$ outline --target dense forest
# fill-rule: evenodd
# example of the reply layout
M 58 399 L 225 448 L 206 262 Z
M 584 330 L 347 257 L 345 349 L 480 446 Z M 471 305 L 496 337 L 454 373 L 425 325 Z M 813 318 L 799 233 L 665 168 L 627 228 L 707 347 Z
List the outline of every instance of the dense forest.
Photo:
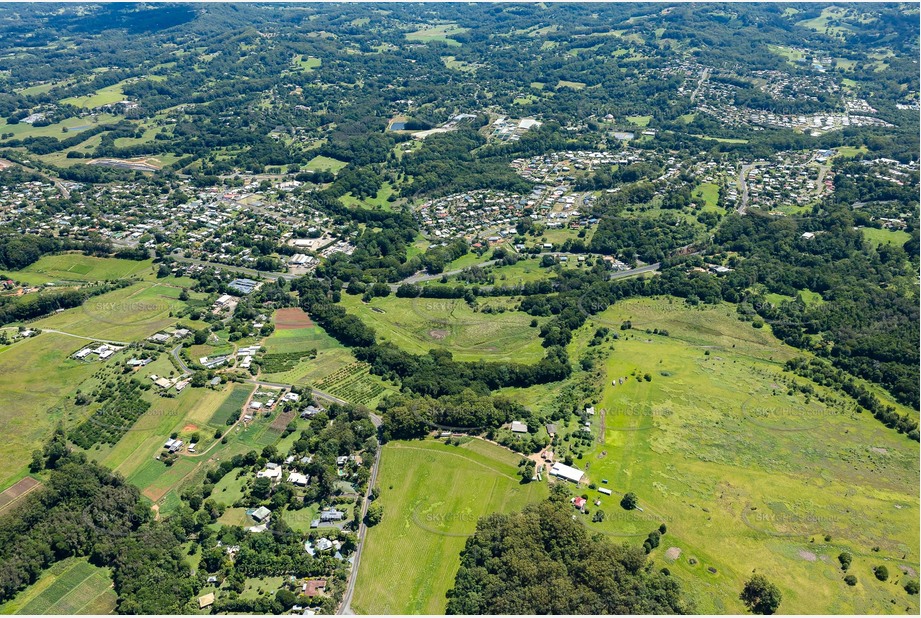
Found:
M 480 519 L 474 535 L 469 538 L 461 555 L 461 564 L 453 589 L 448 592 L 447 614 L 497 615 L 517 613 L 534 614 L 688 614 L 693 610 L 682 597 L 679 583 L 664 572 L 656 572 L 641 548 L 625 544 L 618 545 L 599 534 L 593 536 L 583 523 L 574 520 L 565 492 L 558 492 L 549 500 L 528 506 L 521 512 L 508 515 L 496 514 Z

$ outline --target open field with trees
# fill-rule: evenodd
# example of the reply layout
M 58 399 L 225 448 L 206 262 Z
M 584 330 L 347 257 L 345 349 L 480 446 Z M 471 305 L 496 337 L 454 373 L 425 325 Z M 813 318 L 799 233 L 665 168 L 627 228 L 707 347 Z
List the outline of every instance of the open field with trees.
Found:
M 108 614 L 114 611 L 116 604 L 116 595 L 112 587 L 111 575 L 108 570 L 91 565 L 84 559 L 69 559 L 57 563 L 42 574 L 37 581 L 11 601 L 0 606 L 0 614 L 35 614 L 39 615 L 54 614 Z
M 547 496 L 546 484 L 521 484 L 517 471 L 518 455 L 477 439 L 460 446 L 447 446 L 442 443 L 427 440 L 389 443 L 383 447 L 380 472 L 377 481 L 381 492 L 378 500 L 383 508 L 382 522 L 369 530 L 366 548 L 363 553 L 353 605 L 359 613 L 443 613 L 446 605 L 445 593 L 452 586 L 459 563 L 459 553 L 468 537 L 474 532 L 478 516 L 494 512 L 510 512 Z
M 114 258 L 103 258 L 70 253 L 44 256 L 34 263 L 19 271 L 9 274 L 15 279 L 34 285 L 42 285 L 48 283 L 82 281 L 103 281 L 138 276 L 151 275 L 152 260 L 137 261 Z
M 86 342 L 57 334 L 47 333 L 36 337 L 22 340 L 6 348 L 0 348 L 0 392 L 4 393 L 3 404 L 0 408 L 0 431 L 5 437 L 5 447 L 0 454 L 0 489 L 4 489 L 26 474 L 32 451 L 40 446 L 49 436 L 57 423 L 65 419 L 61 405 L 64 399 L 72 394 L 97 368 L 92 364 L 74 360 L 68 357 Z
M 407 351 L 418 353 L 434 349 L 450 350 L 456 360 L 473 360 L 480 359 L 502 361 L 535 362 L 541 358 L 544 352 L 536 335 L 536 330 L 530 326 L 531 317 L 521 312 L 489 313 L 473 311 L 463 299 L 399 298 L 395 297 L 375 298 L 365 305 L 358 296 L 343 295 L 343 306 L 377 332 L 379 338 L 390 341 Z M 482 301 L 483 306 L 507 307 L 506 299 L 489 299 Z
M 58 314 L 32 322 L 30 326 L 43 329 L 54 329 L 77 335 L 121 341 L 129 341 L 146 337 L 177 322 L 170 314 L 186 305 L 178 299 L 183 289 L 161 283 L 139 282 L 128 287 L 89 299 L 83 306 L 66 310 Z
M 919 516 L 917 445 L 879 424 L 870 414 L 855 414 L 852 405 L 832 390 L 795 378 L 782 365 L 798 352 L 771 337 L 768 325 L 759 330 L 737 319 L 727 307 L 690 310 L 672 298 L 624 301 L 593 318 L 589 324 L 617 326 L 629 320 L 633 329 L 622 331 L 605 366 L 608 382 L 596 409 L 604 411 L 605 440 L 576 464 L 587 469 L 589 482 L 614 490 L 610 498 L 588 489 L 590 499 L 600 498 L 606 518 L 600 523 L 582 515 L 590 528 L 628 542 L 638 542 L 662 522 L 669 530 L 652 556 L 695 591 L 698 611 L 717 613 L 745 611 L 736 597 L 753 568 L 781 587 L 785 612 L 879 613 L 889 611 L 891 597 L 909 614 L 918 611 L 917 599 L 892 586 L 919 569 L 917 520 Z M 858 576 L 858 587 L 847 586 L 836 556 L 845 551 L 855 557 L 849 572 Z M 644 511 L 625 511 L 616 503 L 624 492 L 635 492 Z M 893 581 L 882 584 L 872 576 L 871 568 L 877 563 L 888 564 Z M 624 385 L 610 386 L 610 379 L 628 377 Z M 646 333 L 647 329 L 666 330 L 668 335 Z

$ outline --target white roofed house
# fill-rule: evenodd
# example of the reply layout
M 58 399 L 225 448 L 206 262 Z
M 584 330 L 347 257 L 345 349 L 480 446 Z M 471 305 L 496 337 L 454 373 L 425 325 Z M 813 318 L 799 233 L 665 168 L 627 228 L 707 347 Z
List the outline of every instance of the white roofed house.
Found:
M 528 428 L 526 424 L 522 422 L 518 421 L 512 421 L 511 426 L 511 431 L 514 433 L 528 433 Z
M 557 462 L 551 467 L 550 474 L 552 475 L 578 484 L 584 476 L 584 472 L 573 467 Z
M 309 480 L 309 475 L 303 474 L 297 471 L 293 471 L 289 473 L 287 480 L 293 484 L 302 487 L 307 485 Z

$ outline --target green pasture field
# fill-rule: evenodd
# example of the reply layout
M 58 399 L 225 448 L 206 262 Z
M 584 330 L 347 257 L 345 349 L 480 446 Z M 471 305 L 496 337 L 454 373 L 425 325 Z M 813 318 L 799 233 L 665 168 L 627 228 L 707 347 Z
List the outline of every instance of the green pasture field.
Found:
M 642 127 L 644 127 L 648 125 L 652 118 L 651 116 L 627 116 L 626 119 L 629 123 Z
M 525 283 L 555 278 L 557 276 L 552 269 L 539 266 L 540 260 L 522 259 L 513 265 L 499 266 L 488 267 L 495 276 L 495 285 L 513 285 L 519 283 Z M 578 265 L 577 259 L 571 258 L 571 261 L 562 265 L 565 267 L 573 267 Z
M 8 602 L 0 606 L 0 614 L 48 615 L 53 614 L 111 614 L 115 612 L 117 596 L 114 590 L 109 570 L 91 565 L 85 558 L 70 558 L 56 563 L 42 574 L 37 581 Z
M 42 256 L 39 260 L 23 269 L 8 274 L 16 280 L 33 285 L 62 282 L 106 281 L 126 278 L 134 276 L 142 277 L 152 273 L 152 260 L 137 261 L 114 258 L 103 258 L 88 256 L 78 253 L 63 254 Z
M 489 260 L 488 256 L 485 254 L 481 256 L 474 252 L 470 252 L 446 264 L 444 268 L 445 271 L 457 270 L 480 264 Z
M 214 487 L 211 496 L 216 502 L 221 503 L 230 508 L 238 499 L 242 499 L 244 492 L 244 487 L 248 478 L 245 474 L 239 477 L 236 475 L 241 471 L 238 469 L 234 469 L 223 477 Z M 231 517 L 225 512 L 224 516 Z
M 125 95 L 121 84 L 113 84 L 113 85 L 101 88 L 90 95 L 79 97 L 70 97 L 61 100 L 59 103 L 73 105 L 78 107 L 93 108 L 116 103 L 125 99 Z
M 897 230 L 870 228 L 863 227 L 861 231 L 866 241 L 874 246 L 882 244 L 893 244 L 901 246 L 910 239 L 910 234 L 902 230 Z
M 545 354 L 534 328 L 530 327 L 531 316 L 517 311 L 509 311 L 499 314 L 476 313 L 461 299 L 398 298 L 394 296 L 373 298 L 369 304 L 363 303 L 360 297 L 343 294 L 341 303 L 348 311 L 376 330 L 379 340 L 389 340 L 402 348 L 414 353 L 424 353 L 431 349 L 439 348 L 451 351 L 456 360 L 474 361 L 478 359 L 530 363 L 538 361 Z M 502 299 L 490 299 L 481 303 L 498 306 Z
M 638 543 L 662 522 L 669 529 L 651 558 L 684 582 L 701 613 L 745 613 L 737 595 L 753 569 L 765 575 L 782 589 L 784 613 L 918 613 L 918 599 L 895 585 L 904 581 L 903 569 L 919 572 L 918 444 L 882 425 L 868 413 L 856 414 L 852 400 L 814 384 L 815 396 L 789 395 L 783 362 L 802 353 L 777 341 L 767 325 L 759 330 L 737 319 L 732 304 L 693 310 L 677 299 L 656 298 L 622 301 L 589 321 L 588 330 L 632 320 L 633 330 L 622 331 L 606 364 L 606 383 L 592 430 L 597 434 L 604 417 L 603 441 L 577 465 L 587 471 L 588 480 L 615 492 L 609 497 L 588 489 L 608 517 L 599 525 L 584 517 L 584 524 L 617 540 Z M 856 587 L 846 586 L 836 557 L 845 550 L 855 557 L 850 571 L 859 581 Z M 618 497 L 629 490 L 637 494 L 642 511 L 623 511 Z M 889 584 L 875 581 L 871 568 L 886 563 L 892 576 Z M 669 336 L 645 333 L 646 328 L 667 329 Z M 612 387 L 611 380 L 626 376 L 625 384 Z M 918 414 L 896 404 L 900 413 Z
M 702 199 L 704 203 L 702 212 L 710 211 L 715 212 L 723 212 L 717 205 L 719 192 L 719 186 L 714 183 L 701 183 L 694 194 L 694 196 Z
M 796 25 L 802 27 L 814 30 L 818 32 L 825 32 L 827 29 L 832 36 L 841 36 L 853 30 L 848 26 L 831 25 L 830 21 L 842 17 L 846 9 L 832 6 L 824 8 L 819 16 L 814 18 L 797 22 Z
M 742 144 L 746 144 L 750 140 L 738 138 L 727 138 L 715 137 L 699 134 L 693 134 L 693 136 L 702 139 L 724 143 Z
M 451 36 L 467 32 L 467 28 L 462 28 L 453 23 L 426 26 L 418 30 L 406 33 L 405 37 L 408 41 L 415 42 L 442 42 L 450 46 L 461 46 L 460 42 L 450 38 Z
M 0 133 L 13 133 L 12 139 L 23 139 L 29 137 L 54 137 L 61 139 L 71 137 L 76 133 L 72 130 L 81 127 L 91 127 L 97 124 L 109 124 L 124 117 L 100 112 L 94 119 L 73 117 L 42 127 L 36 127 L 22 122 L 12 125 L 7 124 L 6 119 L 0 119 Z M 64 133 L 62 128 L 67 128 L 70 132 Z
M 345 206 L 350 207 L 380 208 L 386 210 L 392 210 L 392 203 L 387 199 L 395 193 L 394 189 L 389 182 L 384 181 L 375 198 L 357 198 L 350 193 L 343 195 L 339 199 Z
M 352 606 L 358 614 L 439 614 L 444 612 L 447 592 L 453 585 L 461 551 L 467 538 L 475 529 L 477 518 L 493 512 L 510 512 L 546 497 L 548 491 L 546 483 L 521 484 L 516 472 L 519 455 L 477 439 L 460 446 L 448 446 L 433 440 L 409 442 L 391 442 L 383 447 L 377 483 L 381 489 L 379 500 L 383 507 L 383 518 L 380 524 L 369 529 Z
M 63 402 L 97 369 L 99 365 L 70 359 L 70 355 L 89 342 L 53 333 L 44 333 L 36 337 L 22 340 L 0 350 L 0 390 L 4 395 L 0 413 L 0 431 L 5 437 L 5 447 L 0 454 L 0 491 L 25 476 L 33 450 L 41 448 L 59 421 L 63 420 Z
M 311 72 L 322 65 L 321 59 L 311 56 L 304 57 L 306 56 L 298 54 L 294 57 L 293 64 L 300 70 L 304 72 Z
M 140 282 L 130 286 L 88 299 L 83 305 L 33 322 L 32 326 L 43 329 L 54 329 L 77 335 L 121 341 L 133 341 L 147 337 L 175 323 L 177 319 L 169 314 L 183 307 L 184 303 L 178 299 L 182 288 L 151 282 Z
M 868 149 L 864 146 L 857 147 L 851 146 L 840 146 L 835 148 L 839 156 L 848 157 L 855 157 L 860 154 L 868 152 Z
M 336 173 L 346 166 L 348 163 L 329 157 L 318 155 L 309 161 L 302 169 L 306 171 L 316 171 L 327 170 L 333 173 Z
M 585 88 L 586 84 L 582 82 L 569 81 L 565 80 L 559 80 L 556 87 L 558 89 L 566 87 L 575 90 L 581 90 Z

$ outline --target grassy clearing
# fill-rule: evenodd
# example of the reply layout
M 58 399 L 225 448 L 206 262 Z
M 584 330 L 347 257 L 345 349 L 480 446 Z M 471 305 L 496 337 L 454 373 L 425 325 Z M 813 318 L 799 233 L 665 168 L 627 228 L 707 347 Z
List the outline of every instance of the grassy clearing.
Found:
M 699 134 L 693 134 L 693 136 L 702 139 L 724 143 L 728 143 L 743 144 L 748 143 L 748 139 L 734 138 L 727 138 L 715 137 Z
M 543 357 L 543 351 L 534 329 L 529 326 L 531 316 L 513 311 L 497 314 L 476 313 L 462 299 L 407 299 L 394 297 L 376 298 L 366 305 L 358 296 L 343 295 L 342 304 L 351 314 L 355 315 L 374 328 L 381 340 L 389 340 L 410 352 L 423 353 L 436 348 L 447 349 L 458 360 L 472 361 L 480 359 L 494 361 L 535 362 Z M 498 307 L 505 299 L 490 299 L 480 304 Z
M 383 447 L 378 481 L 384 513 L 383 522 L 369 530 L 363 554 L 353 604 L 357 614 L 438 614 L 444 612 L 447 590 L 452 586 L 459 563 L 459 554 L 467 538 L 475 529 L 477 518 L 488 513 L 513 511 L 548 495 L 545 483 L 521 484 L 517 474 L 518 455 L 477 439 L 457 448 L 430 441 L 392 442 Z
M 910 238 L 910 234 L 902 230 L 895 230 L 871 228 L 863 227 L 861 231 L 866 241 L 875 246 L 882 244 L 895 244 L 900 246 L 907 242 Z
M 23 139 L 29 137 L 55 137 L 59 139 L 70 137 L 76 132 L 83 129 L 89 128 L 97 124 L 109 124 L 124 117 L 104 113 L 96 115 L 93 119 L 75 117 L 69 118 L 60 122 L 41 127 L 35 127 L 26 123 L 20 123 L 8 126 L 5 119 L 0 120 L 0 133 L 12 133 L 12 139 Z M 63 132 L 64 127 L 68 129 L 68 133 Z
M 461 46 L 460 42 L 450 38 L 451 36 L 467 32 L 467 28 L 461 28 L 456 24 L 452 23 L 448 24 L 428 25 L 420 29 L 413 32 L 406 33 L 405 37 L 408 41 L 428 43 L 429 42 L 442 42 L 450 46 Z
M 864 146 L 857 147 L 849 146 L 843 146 L 835 148 L 839 156 L 848 157 L 856 157 L 857 155 L 866 153 L 869 150 Z
M 21 592 L 13 599 L 0 607 L 0 614 L 46 615 L 79 614 L 109 614 L 115 611 L 117 596 L 112 587 L 112 582 L 109 570 L 91 565 L 86 559 L 70 558 L 57 563 L 43 573 L 36 582 Z
M 63 412 L 59 406 L 96 368 L 93 364 L 72 360 L 68 356 L 80 347 L 81 341 L 62 335 L 47 333 L 21 341 L 0 351 L 0 392 L 4 393 L 4 401 L 0 409 L 0 431 L 5 437 L 5 447 L 0 454 L 0 489 L 4 489 L 24 476 L 33 450 L 40 447 L 50 435 L 58 421 L 62 420 Z
M 319 326 L 284 330 L 275 330 L 272 335 L 263 342 L 268 354 L 287 354 L 316 349 L 318 354 L 312 359 L 305 358 L 285 371 L 274 373 L 263 373 L 262 377 L 268 380 L 296 384 L 314 384 L 356 360 L 350 351 L 329 335 Z
M 701 183 L 694 194 L 695 197 L 703 200 L 703 211 L 722 212 L 722 210 L 717 205 L 719 193 L 719 185 L 712 183 Z
M 628 376 L 624 385 L 606 387 L 597 408 L 606 410 L 604 442 L 588 455 L 590 481 L 608 479 L 613 498 L 597 495 L 608 517 L 603 524 L 585 523 L 614 538 L 637 543 L 662 522 L 669 530 L 652 557 L 686 583 L 701 613 L 743 613 L 737 594 L 754 568 L 782 588 L 786 613 L 888 613 L 895 607 L 917 614 L 918 600 L 874 579 L 870 570 L 874 564 L 887 564 L 898 581 L 901 565 L 918 571 L 918 445 L 885 427 L 869 415 L 853 413 L 853 404 L 815 384 L 816 396 L 788 395 L 782 362 L 801 353 L 778 342 L 768 331 L 737 320 L 731 305 L 689 310 L 681 301 L 665 299 L 625 300 L 592 319 L 588 329 L 603 324 L 613 328 L 629 318 L 635 329 L 622 332 L 606 365 L 608 380 Z M 836 556 L 843 551 L 852 552 L 859 585 L 853 589 L 844 584 Z M 637 493 L 643 512 L 624 512 L 617 503 L 619 494 L 629 491 Z M 663 555 L 670 546 L 682 550 L 674 562 Z M 666 328 L 668 337 L 645 333 L 645 328 Z M 650 373 L 651 382 L 633 376 Z
M 318 155 L 309 161 L 303 168 L 306 171 L 320 171 L 324 170 L 329 172 L 336 173 L 346 166 L 348 163 L 329 157 Z
M 88 299 L 83 305 L 33 322 L 34 327 L 45 329 L 54 329 L 77 335 L 121 341 L 131 341 L 141 339 L 175 323 L 177 319 L 169 315 L 184 306 L 184 302 L 177 300 L 182 288 L 149 282 L 140 282 L 128 287 Z
M 294 56 L 293 62 L 294 66 L 299 70 L 303 72 L 313 72 L 314 69 L 319 68 L 322 64 L 321 59 L 311 56 L 299 55 Z
M 637 126 L 644 127 L 648 125 L 652 118 L 652 116 L 626 116 L 626 121 Z
M 559 80 L 556 87 L 557 89 L 564 88 L 569 88 L 575 90 L 581 90 L 585 88 L 587 84 L 580 82 L 571 81 L 563 80 Z
M 349 193 L 338 198 L 346 207 L 356 207 L 360 206 L 365 208 L 391 210 L 392 204 L 388 199 L 395 193 L 394 189 L 389 182 L 384 181 L 376 196 L 372 198 L 358 198 Z
M 17 280 L 33 285 L 42 285 L 48 283 L 82 281 L 105 281 L 152 274 L 152 260 L 137 261 L 112 258 L 99 258 L 76 253 L 44 256 L 34 263 L 23 269 L 10 274 Z
M 116 103 L 125 99 L 125 95 L 121 84 L 113 84 L 113 85 L 98 89 L 93 94 L 80 97 L 71 97 L 60 100 L 60 104 L 67 104 L 90 109 Z
M 853 31 L 849 26 L 833 25 L 829 22 L 832 20 L 840 20 L 844 15 L 846 9 L 834 6 L 824 8 L 819 16 L 814 18 L 797 22 L 795 25 L 813 30 L 817 32 L 825 32 L 833 36 L 843 37 L 846 34 Z

